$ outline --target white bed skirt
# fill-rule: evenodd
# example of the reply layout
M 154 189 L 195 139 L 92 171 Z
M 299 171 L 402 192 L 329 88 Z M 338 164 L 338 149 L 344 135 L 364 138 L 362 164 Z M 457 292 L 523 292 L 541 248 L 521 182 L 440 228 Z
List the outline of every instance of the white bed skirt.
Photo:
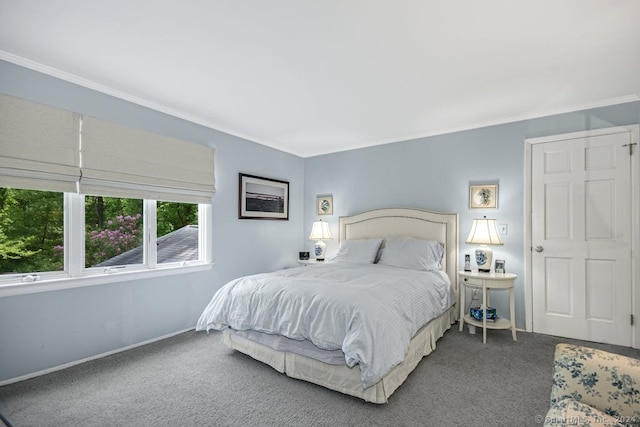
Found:
M 357 397 L 369 402 L 378 404 L 387 403 L 388 399 L 416 367 L 423 357 L 431 353 L 436 347 L 436 342 L 451 326 L 457 319 L 456 307 L 454 306 L 419 330 L 411 341 L 404 362 L 394 368 L 381 380 L 371 387 L 364 389 L 360 380 L 360 371 L 358 366 L 350 368 L 345 365 L 332 365 L 304 356 L 289 352 L 278 351 L 236 335 L 229 328 L 223 332 L 223 341 L 227 346 L 250 356 L 293 378 L 304 380 L 339 392 Z

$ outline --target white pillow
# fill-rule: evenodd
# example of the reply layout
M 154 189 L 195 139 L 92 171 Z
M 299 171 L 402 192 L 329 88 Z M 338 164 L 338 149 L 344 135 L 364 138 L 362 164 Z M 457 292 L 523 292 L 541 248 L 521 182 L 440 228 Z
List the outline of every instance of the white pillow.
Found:
M 379 264 L 411 269 L 417 270 L 436 271 L 441 269 L 441 263 L 444 252 L 444 244 L 433 240 L 423 240 L 410 237 L 393 237 L 387 239 L 381 253 Z
M 362 239 L 360 240 L 346 240 L 342 242 L 333 260 L 339 262 L 345 262 L 367 264 L 373 264 L 383 239 Z

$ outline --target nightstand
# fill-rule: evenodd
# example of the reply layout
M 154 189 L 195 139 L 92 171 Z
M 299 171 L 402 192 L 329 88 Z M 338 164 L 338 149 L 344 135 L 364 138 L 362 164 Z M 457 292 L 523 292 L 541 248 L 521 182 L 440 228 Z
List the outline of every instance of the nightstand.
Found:
M 486 343 L 486 333 L 487 329 L 511 329 L 513 340 L 516 340 L 514 283 L 517 275 L 509 273 L 501 273 L 470 271 L 459 271 L 460 297 L 460 323 L 459 330 L 463 331 L 464 322 L 474 326 L 483 328 L 483 343 Z M 482 322 L 472 318 L 466 310 L 465 304 L 466 290 L 467 286 L 482 289 L 482 307 L 490 307 L 490 290 L 509 290 L 510 319 L 499 317 L 495 320 L 487 320 L 486 312 L 484 312 Z
M 298 260 L 298 263 L 303 265 L 322 264 L 323 264 L 327 261 L 318 261 L 315 259 L 310 259 L 308 260 Z

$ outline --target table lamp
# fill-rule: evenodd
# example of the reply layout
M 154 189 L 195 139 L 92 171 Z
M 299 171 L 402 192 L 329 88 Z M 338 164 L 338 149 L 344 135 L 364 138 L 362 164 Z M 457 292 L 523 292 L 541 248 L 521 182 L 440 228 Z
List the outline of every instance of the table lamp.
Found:
M 486 216 L 481 219 L 474 219 L 472 225 L 471 230 L 467 238 L 466 243 L 478 244 L 481 245 L 475 252 L 476 261 L 480 272 L 490 272 L 493 259 L 493 251 L 486 245 L 504 245 L 500 238 L 496 221 L 495 219 L 487 219 Z
M 317 241 L 315 245 L 314 250 L 316 261 L 324 261 L 325 254 L 326 250 L 326 243 L 322 241 L 328 239 L 333 239 L 328 222 L 320 220 L 313 222 L 312 230 L 308 240 L 315 240 Z

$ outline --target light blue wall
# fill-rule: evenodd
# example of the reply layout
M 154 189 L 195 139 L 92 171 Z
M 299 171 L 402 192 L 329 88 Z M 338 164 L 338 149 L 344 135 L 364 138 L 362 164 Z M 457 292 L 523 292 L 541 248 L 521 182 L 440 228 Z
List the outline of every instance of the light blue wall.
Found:
M 476 247 L 465 243 L 473 218 L 486 216 L 508 226 L 508 234 L 503 236 L 504 246 L 494 247 L 494 258 L 506 260 L 506 270 L 519 276 L 516 283 L 516 323 L 519 328 L 525 328 L 524 260 L 525 139 L 530 138 L 614 126 L 640 123 L 640 101 L 613 106 L 489 127 L 309 158 L 305 160 L 305 223 L 308 235 L 312 221 L 317 220 L 315 204 L 317 195 L 333 195 L 334 215 L 321 217 L 329 221 L 335 238 L 338 233 L 338 217 L 381 207 L 414 207 L 444 212 L 455 212 L 459 213 L 460 249 L 460 268 L 465 253 L 472 254 Z M 499 209 L 469 210 L 468 188 L 471 183 L 499 183 Z M 505 293 L 492 300 L 492 304 L 501 312 L 508 310 L 507 297 Z M 328 242 L 328 256 L 334 254 L 337 248 L 337 240 Z M 312 250 L 313 242 L 306 242 L 306 250 Z
M 472 218 L 487 213 L 510 227 L 504 246 L 496 248 L 494 256 L 506 259 L 506 268 L 520 276 L 516 285 L 518 327 L 524 327 L 523 249 L 524 233 L 524 142 L 526 138 L 640 122 L 640 102 L 538 119 L 303 159 L 139 106 L 8 63 L 0 61 L 0 92 L 64 108 L 138 128 L 216 147 L 216 193 L 213 206 L 214 268 L 209 272 L 197 273 L 0 298 L 0 381 L 24 375 L 107 352 L 192 327 L 215 290 L 228 281 L 238 276 L 296 265 L 297 250 L 312 250 L 312 243 L 306 239 L 315 216 L 315 195 L 334 195 L 335 215 L 327 217 L 337 238 L 337 217 L 375 208 L 405 206 L 460 213 L 461 254 L 471 253 L 474 248 L 464 243 Z M 239 171 L 290 181 L 290 221 L 237 220 L 237 185 Z M 497 182 L 500 186 L 499 209 L 471 212 L 468 207 L 468 186 L 470 182 Z M 507 300 L 496 299 L 497 309 L 505 309 Z M 329 242 L 329 252 L 335 252 L 337 242 Z
M 63 108 L 134 127 L 214 147 L 216 151 L 216 192 L 213 203 L 213 258 L 215 265 L 211 271 L 79 288 L 0 298 L 0 382 L 121 348 L 192 327 L 215 291 L 230 279 L 251 273 L 269 271 L 296 264 L 296 254 L 300 249 L 303 224 L 304 159 L 179 119 L 5 62 L 0 61 L 0 92 Z M 238 176 L 240 172 L 290 181 L 290 221 L 238 220 Z

